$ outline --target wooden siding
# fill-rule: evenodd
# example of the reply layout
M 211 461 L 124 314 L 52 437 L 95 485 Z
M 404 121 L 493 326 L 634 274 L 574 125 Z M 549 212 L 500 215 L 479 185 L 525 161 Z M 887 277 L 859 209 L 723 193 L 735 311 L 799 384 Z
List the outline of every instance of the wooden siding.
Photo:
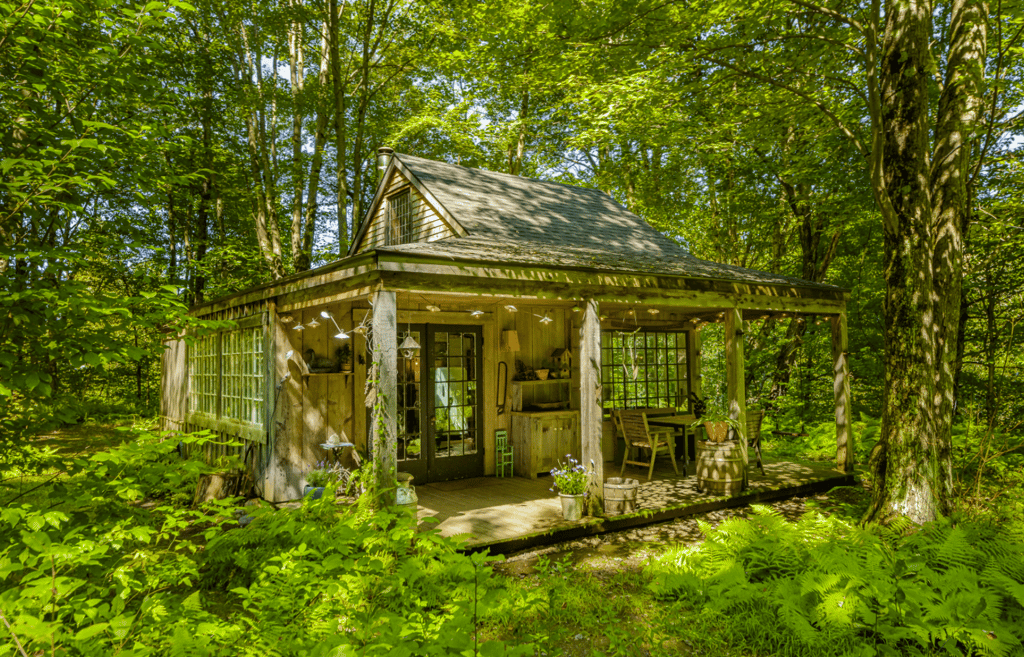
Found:
M 177 431 L 181 430 L 187 414 L 188 395 L 187 380 L 187 346 L 184 339 L 169 340 L 165 344 L 166 348 L 161 357 L 162 376 L 160 418 L 161 429 L 165 431 Z
M 423 198 L 416 188 L 411 187 L 408 179 L 396 170 L 381 201 L 374 209 L 369 225 L 355 253 L 359 253 L 387 245 L 386 236 L 387 223 L 386 214 L 388 197 L 404 188 L 411 189 L 412 236 L 409 242 L 430 242 L 455 236 L 455 233 Z

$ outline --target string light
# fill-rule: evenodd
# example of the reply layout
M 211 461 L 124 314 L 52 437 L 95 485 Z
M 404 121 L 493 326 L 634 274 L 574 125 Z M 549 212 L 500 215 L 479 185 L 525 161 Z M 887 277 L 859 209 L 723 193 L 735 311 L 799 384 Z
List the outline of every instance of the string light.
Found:
M 516 306 L 511 304 L 509 304 L 504 306 L 505 310 L 511 313 L 515 313 L 518 310 Z
M 426 308 L 429 312 L 440 312 L 441 308 L 435 305 L 427 305 Z
M 334 337 L 336 339 L 348 339 L 350 336 L 342 329 L 340 327 L 333 316 L 333 314 L 325 310 L 326 311 L 321 311 L 321 317 L 331 320 L 338 332 Z

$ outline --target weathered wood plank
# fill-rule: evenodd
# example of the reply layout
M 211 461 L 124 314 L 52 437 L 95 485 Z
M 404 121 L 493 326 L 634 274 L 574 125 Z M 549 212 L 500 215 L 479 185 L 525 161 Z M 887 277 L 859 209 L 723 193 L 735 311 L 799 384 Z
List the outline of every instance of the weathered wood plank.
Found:
M 538 283 L 565 285 L 564 297 L 567 301 L 592 296 L 597 302 L 651 303 L 664 298 L 695 307 L 725 307 L 737 305 L 744 309 L 778 311 L 790 310 L 817 314 L 838 313 L 850 294 L 842 289 L 826 289 L 692 278 L 683 276 L 632 274 L 597 270 L 515 266 L 504 263 L 456 263 L 440 258 L 368 251 L 316 270 L 293 276 L 193 308 L 193 315 L 204 316 L 229 308 L 345 281 L 347 286 L 360 287 L 352 284 L 352 279 L 364 275 L 371 284 L 380 273 L 389 273 L 388 289 L 418 291 L 445 290 L 447 281 L 456 292 L 468 287 L 468 293 L 543 298 L 557 295 L 558 289 L 536 289 Z M 704 293 L 693 298 L 667 292 L 684 291 Z M 507 285 L 516 282 L 528 285 Z
M 837 317 L 831 318 L 831 337 L 833 364 L 837 448 L 837 468 L 844 472 L 852 472 L 854 467 L 854 437 L 852 432 L 850 374 L 849 375 L 847 315 L 844 311 Z
M 397 320 L 395 292 L 388 290 L 377 290 L 373 296 L 372 337 L 376 398 L 373 409 L 370 431 L 371 448 L 374 471 L 374 478 L 381 504 L 391 506 L 395 504 L 395 493 L 397 466 Z
M 161 423 L 161 429 L 165 431 L 176 430 L 181 430 L 188 411 L 188 373 L 187 346 L 184 338 L 165 341 L 165 350 L 161 357 L 161 403 L 160 407 Z
M 303 434 L 302 401 L 302 376 L 306 371 L 301 356 L 301 339 L 290 325 L 281 322 L 280 315 L 275 313 L 271 320 L 273 331 L 276 371 L 273 381 L 276 387 L 279 383 L 281 387 L 276 393 L 277 407 L 274 429 L 275 440 L 268 458 L 268 500 L 274 502 L 285 501 L 300 498 L 302 493 Z
M 585 467 L 594 467 L 588 487 L 588 513 L 592 516 L 604 515 L 603 490 L 604 477 L 602 390 L 601 361 L 601 334 L 599 304 L 592 299 L 586 299 L 584 306 L 577 361 L 580 373 L 580 426 L 582 461 Z
M 746 436 L 746 415 L 744 346 L 742 313 L 736 308 L 726 311 L 724 324 L 727 378 L 728 416 L 739 424 L 737 428 L 730 428 L 730 439 L 739 440 L 743 456 L 744 464 L 748 463 L 748 452 Z

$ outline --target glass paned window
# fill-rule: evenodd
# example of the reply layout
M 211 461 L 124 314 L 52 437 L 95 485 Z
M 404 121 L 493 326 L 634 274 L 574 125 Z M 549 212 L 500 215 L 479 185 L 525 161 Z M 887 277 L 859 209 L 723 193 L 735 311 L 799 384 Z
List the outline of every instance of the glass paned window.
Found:
M 190 352 L 189 362 L 190 384 L 190 410 L 219 418 L 224 418 L 259 427 L 264 425 L 265 401 L 264 397 L 265 369 L 263 327 L 257 326 L 197 338 Z
M 603 405 L 607 412 L 615 408 L 658 408 L 671 407 L 687 410 L 689 389 L 687 354 L 687 332 L 639 331 L 632 332 L 602 332 L 602 380 L 604 392 Z
M 222 396 L 223 400 L 222 417 L 262 427 L 264 407 L 263 387 L 264 375 L 263 332 L 262 327 L 254 327 L 225 333 L 222 341 L 223 365 Z
M 388 240 L 388 245 L 404 244 L 413 241 L 413 228 L 412 213 L 411 192 L 408 190 L 387 198 Z
M 216 416 L 217 410 L 218 345 L 219 336 L 215 334 L 197 338 L 191 348 L 189 368 L 190 380 L 190 411 Z

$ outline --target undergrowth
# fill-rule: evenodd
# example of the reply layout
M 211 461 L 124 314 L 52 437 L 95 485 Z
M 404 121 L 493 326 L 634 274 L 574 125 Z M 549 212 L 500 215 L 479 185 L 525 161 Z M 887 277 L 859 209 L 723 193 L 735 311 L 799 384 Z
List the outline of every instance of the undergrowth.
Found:
M 419 533 L 407 512 L 372 512 L 362 506 L 338 507 L 325 498 L 295 511 L 252 509 L 253 521 L 244 529 L 238 525 L 234 500 L 211 503 L 194 510 L 175 503 L 176 494 L 194 487 L 195 475 L 209 467 L 176 457 L 176 442 L 138 431 L 121 447 L 43 468 L 56 476 L 33 489 L 12 493 L 0 511 L 0 612 L 5 639 L 0 642 L 0 655 L 143 656 L 156 655 L 510 655 L 531 653 L 530 645 L 510 649 L 498 641 L 481 641 L 474 628 L 503 592 L 485 557 L 460 554 L 456 543 L 431 532 Z M 199 449 L 208 436 L 182 436 Z
M 988 523 L 942 521 L 902 534 L 909 526 L 866 530 L 812 511 L 793 524 L 766 507 L 753 507 L 754 518 L 727 520 L 717 527 L 700 523 L 707 539 L 699 546 L 671 548 L 647 566 L 651 590 L 658 598 L 721 624 L 737 644 L 757 654 L 808 655 L 1020 654 L 1024 629 L 1024 548 L 1019 535 L 1010 535 Z

